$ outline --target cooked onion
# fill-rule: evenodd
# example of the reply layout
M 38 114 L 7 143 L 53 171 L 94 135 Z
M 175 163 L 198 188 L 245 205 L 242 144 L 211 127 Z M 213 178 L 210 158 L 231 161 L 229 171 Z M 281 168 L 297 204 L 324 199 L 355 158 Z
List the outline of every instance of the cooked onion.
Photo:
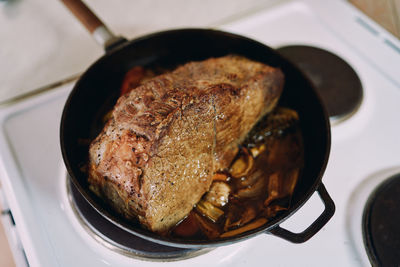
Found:
M 266 206 L 267 207 L 271 202 L 279 197 L 280 197 L 279 190 L 280 189 L 279 182 L 280 182 L 279 175 L 278 173 L 274 173 L 270 175 L 268 183 L 268 197 L 264 202 L 264 206 Z
M 297 169 L 292 170 L 288 175 L 287 179 L 285 180 L 284 185 L 283 185 L 286 190 L 286 194 L 289 195 L 293 194 L 295 187 L 296 186 L 300 171 L 296 168 Z
M 218 220 L 224 213 L 222 210 L 216 207 L 212 204 L 209 202 L 204 200 L 200 200 L 196 205 L 196 209 L 203 215 L 209 219 L 214 223 L 218 221 Z
M 254 184 L 243 189 L 238 190 L 237 194 L 235 195 L 239 198 L 251 198 L 259 196 L 261 195 L 263 191 L 265 191 L 266 186 L 266 182 L 265 178 L 261 177 L 254 183 Z
M 252 220 L 256 217 L 257 213 L 256 209 L 252 206 L 247 206 L 245 210 L 244 211 L 240 213 L 240 217 L 238 218 L 237 219 L 237 214 L 233 214 L 236 212 L 234 211 L 229 213 L 225 222 L 224 229 L 226 231 L 230 229 L 240 227 L 244 225 Z
M 224 182 L 216 181 L 217 182 L 213 182 L 209 191 L 205 196 L 204 199 L 215 206 L 219 207 L 223 207 L 224 205 L 228 203 L 228 200 L 231 189 L 229 185 Z
M 253 166 L 254 162 L 254 160 L 252 156 L 251 156 L 246 148 L 242 148 L 242 153 L 238 159 L 236 159 L 232 166 L 230 170 L 230 174 L 235 178 L 240 178 L 246 176 L 249 172 Z

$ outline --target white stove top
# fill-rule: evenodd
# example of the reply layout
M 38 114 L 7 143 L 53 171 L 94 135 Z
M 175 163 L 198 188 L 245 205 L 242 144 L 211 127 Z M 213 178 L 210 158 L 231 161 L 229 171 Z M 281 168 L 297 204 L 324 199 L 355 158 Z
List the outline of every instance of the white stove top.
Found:
M 271 235 L 260 235 L 252 239 L 232 245 L 215 249 L 209 253 L 187 260 L 163 263 L 143 261 L 120 255 L 104 247 L 89 236 L 79 223 L 67 201 L 65 174 L 59 144 L 59 126 L 62 109 L 73 82 L 62 85 L 36 96 L 0 108 L 0 176 L 6 201 L 13 214 L 16 225 L 16 230 L 31 266 L 156 266 L 160 265 L 181 266 L 290 266 L 346 266 L 369 265 L 362 241 L 361 230 L 361 217 L 363 206 L 368 195 L 377 184 L 400 170 L 400 144 L 398 140 L 400 131 L 400 105 L 400 42 L 344 1 L 326 1 L 306 0 L 302 1 L 289 1 L 225 25 L 219 28 L 251 37 L 274 47 L 292 44 L 302 44 L 315 46 L 331 51 L 346 60 L 358 74 L 364 89 L 364 99 L 357 113 L 345 121 L 332 127 L 332 144 L 330 157 L 323 181 L 336 206 L 336 214 L 321 231 L 304 244 L 293 244 Z M 313 222 L 324 208 L 319 196 L 315 195 L 293 216 L 280 225 L 295 232 L 300 232 Z

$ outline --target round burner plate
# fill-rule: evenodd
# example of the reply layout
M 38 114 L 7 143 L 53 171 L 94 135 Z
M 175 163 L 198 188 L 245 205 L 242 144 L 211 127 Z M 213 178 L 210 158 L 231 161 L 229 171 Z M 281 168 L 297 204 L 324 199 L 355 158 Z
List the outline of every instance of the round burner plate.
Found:
M 370 196 L 364 209 L 363 218 L 363 237 L 369 259 L 374 266 L 398 266 L 400 262 L 400 174 L 396 174 L 379 185 Z
M 349 117 L 356 112 L 361 103 L 363 96 L 363 91 L 361 82 L 357 74 L 354 70 L 348 63 L 338 56 L 328 51 L 316 47 L 299 45 L 292 45 L 279 48 L 278 52 L 295 64 L 311 81 L 320 95 L 326 108 L 332 122 L 339 122 Z

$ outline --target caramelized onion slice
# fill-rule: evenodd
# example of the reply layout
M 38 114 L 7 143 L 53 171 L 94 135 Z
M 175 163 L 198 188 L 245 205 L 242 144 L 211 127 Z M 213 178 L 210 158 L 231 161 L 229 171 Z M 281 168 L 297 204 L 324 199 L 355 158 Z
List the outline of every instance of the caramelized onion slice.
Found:
M 204 200 L 200 200 L 196 205 L 196 210 L 209 219 L 214 223 L 218 221 L 218 220 L 224 213 L 222 210 L 216 207 L 212 204 L 209 202 Z
M 267 207 L 271 202 L 281 196 L 279 195 L 280 187 L 280 182 L 282 182 L 279 178 L 279 173 L 274 173 L 270 175 L 268 183 L 268 197 L 264 202 L 264 206 L 266 206 Z
M 241 189 L 242 188 L 246 188 L 253 185 L 254 184 L 260 179 L 265 179 L 266 174 L 264 170 L 260 168 L 257 168 L 257 164 L 256 163 L 254 170 L 248 175 L 239 179 L 237 179 L 237 188 Z
M 234 210 L 229 213 L 225 222 L 224 229 L 226 231 L 230 229 L 240 227 L 246 224 L 251 221 L 256 217 L 257 213 L 256 209 L 252 206 L 247 206 L 245 210 L 240 212 L 240 217 L 238 218 L 237 214 L 234 214 L 236 210 Z
M 229 199 L 229 195 L 231 190 L 230 186 L 224 182 L 219 181 L 215 181 L 211 186 L 209 192 L 205 195 L 204 200 L 210 203 L 215 206 L 220 207 L 222 207 L 227 204 Z
M 260 177 L 254 184 L 242 189 L 238 190 L 236 196 L 239 198 L 251 198 L 260 196 L 266 188 L 266 180 L 264 177 Z
M 254 163 L 254 160 L 252 156 L 251 156 L 246 148 L 242 148 L 241 154 L 238 159 L 235 160 L 230 169 L 230 174 L 235 178 L 240 178 L 246 176 L 252 168 Z
M 297 168 L 293 170 L 288 174 L 286 181 L 285 179 L 284 185 L 285 191 L 287 195 L 292 195 L 294 191 L 295 187 L 297 183 L 300 172 L 301 171 Z
M 260 218 L 255 221 L 237 229 L 223 233 L 220 237 L 229 237 L 233 236 L 249 231 L 257 228 L 265 224 L 268 220 L 265 218 Z
M 268 198 L 264 202 L 264 206 L 267 207 L 273 200 L 278 199 L 285 198 L 285 197 L 293 195 L 294 190 L 297 183 L 298 178 L 299 174 L 299 168 L 294 169 L 284 176 L 279 173 L 274 173 L 270 175 L 268 183 Z

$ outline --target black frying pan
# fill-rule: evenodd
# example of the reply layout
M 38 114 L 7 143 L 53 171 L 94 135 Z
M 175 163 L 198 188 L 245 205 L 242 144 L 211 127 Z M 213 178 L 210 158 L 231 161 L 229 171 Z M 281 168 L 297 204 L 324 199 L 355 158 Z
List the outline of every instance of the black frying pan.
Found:
M 89 20 L 81 19 L 90 31 L 96 33 L 101 26 L 100 36 L 106 45 L 106 54 L 89 67 L 76 84 L 65 105 L 61 121 L 60 139 L 63 158 L 72 182 L 88 202 L 104 217 L 119 227 L 142 238 L 161 244 L 185 248 L 198 248 L 224 245 L 246 239 L 262 233 L 267 233 L 275 235 L 295 243 L 305 242 L 322 228 L 334 214 L 335 206 L 321 181 L 328 159 L 330 147 L 330 127 L 329 120 L 321 101 L 309 80 L 292 64 L 272 49 L 263 44 L 235 34 L 209 29 L 183 29 L 160 32 L 144 36 L 130 41 L 112 36 L 105 27 L 79 0 L 62 0 L 77 16 L 90 16 Z M 81 171 L 81 167 L 87 162 L 89 146 L 85 139 L 93 140 L 102 128 L 101 118 L 116 103 L 124 74 L 133 66 L 137 66 L 170 68 L 191 61 L 222 56 L 227 54 L 238 54 L 257 61 L 281 68 L 285 75 L 285 86 L 279 104 L 295 109 L 299 113 L 301 130 L 303 135 L 305 152 L 305 166 L 295 190 L 290 208 L 259 228 L 232 237 L 213 240 L 189 240 L 166 238 L 144 229 L 134 222 L 129 221 L 118 215 L 105 203 L 89 190 L 86 173 Z M 278 226 L 305 203 L 316 190 L 325 206 L 324 212 L 302 233 L 293 233 Z

